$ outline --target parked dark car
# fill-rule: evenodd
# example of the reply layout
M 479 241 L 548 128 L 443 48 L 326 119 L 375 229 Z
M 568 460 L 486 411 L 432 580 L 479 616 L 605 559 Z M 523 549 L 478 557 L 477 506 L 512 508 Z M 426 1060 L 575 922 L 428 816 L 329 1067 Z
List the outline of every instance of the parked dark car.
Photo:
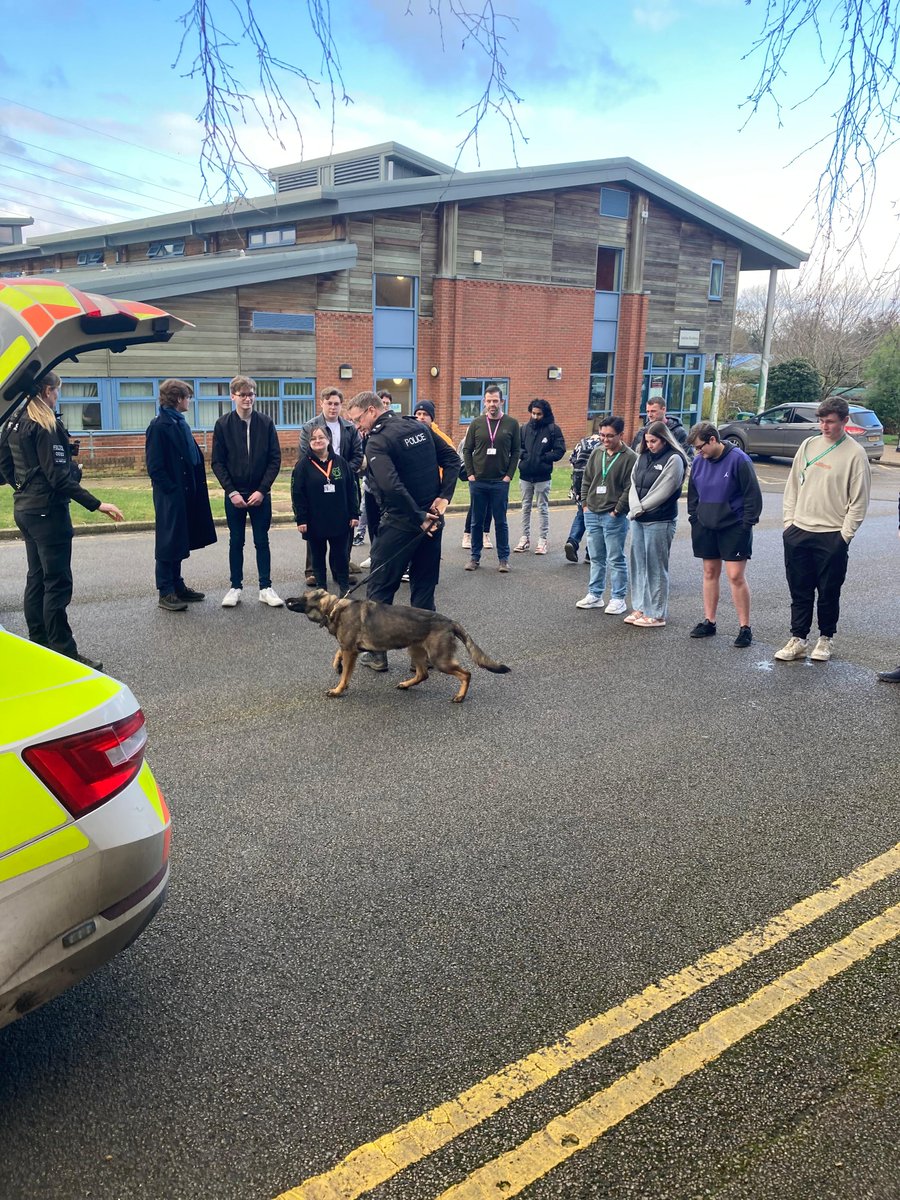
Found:
M 765 457 L 793 457 L 802 441 L 818 432 L 817 404 L 782 404 L 745 420 L 734 420 L 720 426 L 719 433 L 722 440 L 733 444 L 752 456 Z M 850 405 L 850 419 L 847 426 L 847 433 L 863 446 L 870 461 L 879 461 L 884 451 L 883 425 L 873 411 L 858 405 Z

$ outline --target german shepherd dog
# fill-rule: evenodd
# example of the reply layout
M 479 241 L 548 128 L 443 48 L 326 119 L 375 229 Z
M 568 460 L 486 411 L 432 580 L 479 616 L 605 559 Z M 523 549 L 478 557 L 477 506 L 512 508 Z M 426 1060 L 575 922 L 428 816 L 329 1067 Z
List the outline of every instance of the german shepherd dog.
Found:
M 472 673 L 462 667 L 455 656 L 455 639 L 462 641 L 475 664 L 494 673 L 508 673 L 510 668 L 489 658 L 459 624 L 438 613 L 418 608 L 389 605 L 377 601 L 342 599 L 321 588 L 314 588 L 299 597 L 288 598 L 285 603 L 290 610 L 305 614 L 310 620 L 325 627 L 337 639 L 338 647 L 333 662 L 334 669 L 342 674 L 338 684 L 326 693 L 335 698 L 346 693 L 359 652 L 408 648 L 414 674 L 397 685 L 400 689 L 408 689 L 426 680 L 431 666 L 458 679 L 461 687 L 451 699 L 458 704 L 466 698 Z

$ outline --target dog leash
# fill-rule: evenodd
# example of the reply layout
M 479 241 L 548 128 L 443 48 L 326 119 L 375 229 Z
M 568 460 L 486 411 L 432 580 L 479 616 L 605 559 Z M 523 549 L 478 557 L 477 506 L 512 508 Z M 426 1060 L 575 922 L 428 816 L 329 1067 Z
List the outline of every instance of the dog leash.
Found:
M 421 530 L 413 535 L 408 544 L 378 566 L 362 579 L 346 590 L 341 599 L 349 597 L 353 592 L 365 584 L 376 574 L 390 563 L 402 555 L 409 555 L 412 547 L 416 544 L 421 537 L 428 536 L 429 531 Z M 444 518 L 442 514 L 430 532 L 436 532 L 444 527 Z

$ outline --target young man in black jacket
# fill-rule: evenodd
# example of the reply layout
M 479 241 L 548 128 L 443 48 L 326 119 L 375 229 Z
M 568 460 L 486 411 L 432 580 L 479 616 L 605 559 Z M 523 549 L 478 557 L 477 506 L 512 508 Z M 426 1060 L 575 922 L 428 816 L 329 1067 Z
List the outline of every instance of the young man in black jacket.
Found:
M 225 510 L 229 531 L 229 553 L 230 587 L 222 602 L 222 607 L 235 607 L 241 601 L 246 523 L 249 516 L 253 536 L 259 580 L 259 601 L 273 607 L 280 607 L 284 603 L 272 587 L 269 535 L 272 514 L 271 489 L 281 466 L 281 452 L 273 421 L 269 416 L 255 411 L 256 385 L 252 379 L 240 375 L 231 380 L 230 391 L 234 406 L 233 411 L 219 418 L 214 428 L 211 466 L 225 493 Z

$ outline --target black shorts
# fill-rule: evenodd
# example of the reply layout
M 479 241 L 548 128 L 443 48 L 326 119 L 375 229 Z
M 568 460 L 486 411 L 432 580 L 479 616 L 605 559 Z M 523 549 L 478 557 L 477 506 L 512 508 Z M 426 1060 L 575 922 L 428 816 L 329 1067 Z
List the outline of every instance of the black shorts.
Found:
M 739 525 L 730 526 L 720 529 L 709 529 L 695 522 L 691 527 L 693 553 L 694 557 L 706 560 L 720 560 L 732 562 L 749 560 L 752 556 L 752 530 Z

